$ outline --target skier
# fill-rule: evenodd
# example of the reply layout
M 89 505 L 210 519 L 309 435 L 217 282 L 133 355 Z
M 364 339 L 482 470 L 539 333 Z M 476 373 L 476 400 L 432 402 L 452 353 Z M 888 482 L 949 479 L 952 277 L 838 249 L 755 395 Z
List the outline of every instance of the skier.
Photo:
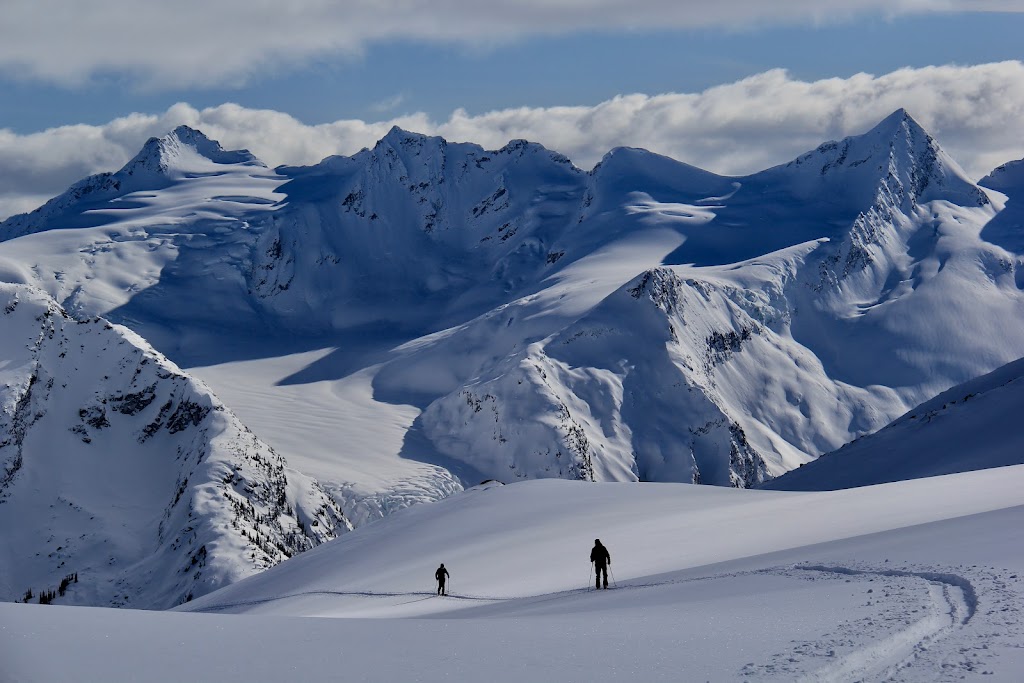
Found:
M 590 555 L 590 559 L 595 568 L 596 589 L 601 589 L 601 578 L 603 573 L 603 585 L 604 589 L 608 589 L 608 566 L 611 561 L 609 552 L 599 539 L 595 539 L 595 544 Z
M 435 572 L 435 577 L 438 582 L 437 595 L 446 595 L 445 585 L 446 581 L 446 578 L 450 576 L 448 571 L 445 567 L 442 562 L 439 567 Z

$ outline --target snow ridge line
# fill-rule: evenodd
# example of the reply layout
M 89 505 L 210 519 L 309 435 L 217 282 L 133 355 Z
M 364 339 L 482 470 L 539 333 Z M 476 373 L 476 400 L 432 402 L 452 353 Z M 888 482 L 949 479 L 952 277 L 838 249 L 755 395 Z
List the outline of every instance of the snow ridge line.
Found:
M 914 578 L 928 582 L 930 603 L 927 615 L 906 628 L 867 646 L 860 648 L 817 670 L 804 675 L 797 680 L 801 683 L 837 683 L 850 680 L 869 680 L 888 681 L 899 671 L 912 665 L 917 658 L 935 642 L 948 636 L 956 629 L 961 628 L 972 618 L 977 608 L 977 597 L 974 587 L 966 578 L 952 574 L 922 571 L 857 569 L 848 567 L 816 565 L 795 565 L 793 569 L 805 571 L 854 576 L 873 576 Z

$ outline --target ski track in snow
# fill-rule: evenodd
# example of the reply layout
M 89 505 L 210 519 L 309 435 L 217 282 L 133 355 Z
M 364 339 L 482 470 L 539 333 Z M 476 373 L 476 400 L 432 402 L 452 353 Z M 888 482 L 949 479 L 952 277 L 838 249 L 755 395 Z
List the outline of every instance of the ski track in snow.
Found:
M 977 605 L 977 598 L 973 585 L 965 578 L 955 574 L 896 570 L 871 570 L 832 566 L 800 565 L 797 570 L 844 576 L 870 577 L 868 579 L 905 578 L 927 582 L 928 599 L 925 608 L 925 616 L 881 639 L 859 648 L 829 664 L 798 679 L 802 683 L 827 683 L 851 680 L 891 680 L 898 671 L 911 665 L 933 643 L 951 634 L 954 629 L 963 627 L 973 616 Z
M 1017 575 L 977 567 L 959 568 L 957 573 L 926 568 L 897 569 L 805 563 L 781 570 L 768 570 L 807 580 L 839 580 L 871 584 L 866 605 L 876 608 L 873 614 L 837 624 L 835 630 L 814 641 L 794 641 L 792 650 L 775 655 L 768 663 L 759 666 L 749 663 L 740 671 L 747 680 L 794 680 L 803 683 L 828 683 L 846 681 L 951 681 L 964 679 L 967 674 L 992 675 L 993 645 L 1020 647 L 1018 623 L 1022 595 L 1008 585 L 1019 580 Z M 816 665 L 814 660 L 824 660 L 824 664 Z
M 613 590 L 642 590 L 681 584 L 758 575 L 775 575 L 802 581 L 863 582 L 870 614 L 840 623 L 816 641 L 793 641 L 793 647 L 762 664 L 747 663 L 738 673 L 743 680 L 791 680 L 807 683 L 920 680 L 920 674 L 927 671 L 930 681 L 961 680 L 966 673 L 989 675 L 986 665 L 995 657 L 989 646 L 996 644 L 1023 647 L 1012 643 L 1018 634 L 1011 626 L 1018 623 L 1022 595 L 1008 584 L 1021 581 L 1016 575 L 977 567 L 958 568 L 959 573 L 928 568 L 894 568 L 801 563 L 760 569 L 654 581 L 630 580 L 615 584 Z M 312 590 L 255 600 L 210 605 L 193 611 L 216 612 L 314 595 L 373 598 L 413 598 L 392 606 L 397 607 L 438 597 L 433 591 Z M 588 587 L 532 595 L 496 596 L 448 593 L 447 598 L 467 604 L 525 602 L 530 604 L 579 597 L 594 590 Z M 455 613 L 439 612 L 436 616 L 449 619 Z

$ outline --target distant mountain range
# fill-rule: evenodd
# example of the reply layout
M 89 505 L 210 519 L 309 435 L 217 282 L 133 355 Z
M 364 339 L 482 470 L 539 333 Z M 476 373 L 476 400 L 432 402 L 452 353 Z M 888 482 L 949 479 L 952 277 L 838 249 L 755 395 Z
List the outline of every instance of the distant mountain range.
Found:
M 35 211 L 0 222 L 0 280 L 62 320 L 106 319 L 129 328 L 186 369 L 219 368 L 225 392 L 247 371 L 241 359 L 274 359 L 287 349 L 333 349 L 328 359 L 266 386 L 268 395 L 286 384 L 308 387 L 308 400 L 331 401 L 317 386 L 364 373 L 367 405 L 413 411 L 403 442 L 386 455 L 432 467 L 411 495 L 395 496 L 402 472 L 354 452 L 350 433 L 271 450 L 289 419 L 250 422 L 255 438 L 204 388 L 200 391 L 236 434 L 224 460 L 238 465 L 260 452 L 254 474 L 281 483 L 283 461 L 342 452 L 360 462 L 359 473 L 340 465 L 291 475 L 283 502 L 251 512 L 252 521 L 231 528 L 222 577 L 241 575 L 249 553 L 265 564 L 347 529 L 346 515 L 357 522 L 491 478 L 675 481 L 754 487 L 872 432 L 945 390 L 1024 356 L 1024 233 L 1016 196 L 1024 197 L 1024 163 L 1009 164 L 975 184 L 906 111 L 899 110 L 862 135 L 824 144 L 787 164 L 744 177 L 720 176 L 641 149 L 615 148 L 589 173 L 537 144 L 517 140 L 496 151 L 394 129 L 371 149 L 308 167 L 267 168 L 246 151 L 229 151 L 187 126 L 152 141 L 120 171 L 88 177 Z M 76 443 L 45 452 L 57 462 L 92 450 L 91 408 L 149 387 L 150 381 L 130 378 L 96 398 L 92 374 L 68 400 L 57 431 Z M 174 500 L 176 480 L 227 490 L 228 471 L 189 475 L 187 450 L 154 455 L 154 477 Z M 118 435 L 117 457 L 136 457 L 139 429 L 166 418 L 160 398 L 137 423 L 119 415 L 99 432 Z M 29 369 L 0 387 L 3 426 L 14 435 L 25 423 L 24 395 Z M 164 604 L 205 588 L 176 576 L 162 579 L 147 604 Z M 0 495 L 15 499 L 28 480 L 28 450 L 17 467 L 8 464 Z M 90 372 L 118 378 L 131 361 L 90 351 Z M 228 491 L 218 510 L 191 508 L 212 528 L 231 516 Z M 150 551 L 198 520 L 183 521 L 148 538 Z M 41 564 L 18 574 L 6 591 L 17 593 L 28 576 L 60 569 Z M 0 504 L 0 529 L 11 526 L 13 504 Z M 165 381 L 203 386 L 176 368 Z M 255 548 L 279 542 L 286 548 L 263 558 Z M 196 538 L 183 560 L 213 542 Z M 61 382 L 72 371 L 57 365 L 48 374 Z M 48 504 L 61 495 L 55 485 L 40 500 Z M 177 391 L 156 382 L 153 396 Z M 39 336 L 22 320 L 17 334 Z M 217 449 L 195 445 L 207 457 Z

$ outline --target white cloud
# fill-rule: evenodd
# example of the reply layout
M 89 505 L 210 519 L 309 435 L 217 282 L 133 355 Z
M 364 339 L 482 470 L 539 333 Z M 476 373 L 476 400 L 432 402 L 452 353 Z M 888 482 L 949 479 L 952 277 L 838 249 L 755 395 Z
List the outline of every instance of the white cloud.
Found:
M 4 0 L 0 32 L 0 70 L 11 76 L 70 84 L 109 72 L 152 88 L 226 84 L 295 67 L 308 60 L 358 54 L 369 44 L 382 41 L 421 40 L 484 46 L 539 34 L 553 35 L 593 29 L 615 30 L 685 28 L 720 26 L 733 28 L 763 24 L 836 22 L 867 13 L 889 15 L 943 11 L 1022 11 L 1019 0 L 716 0 L 505 0 L 496 3 L 477 0 L 290 0 L 286 3 L 268 0 L 140 0 Z
M 866 74 L 808 82 L 794 79 L 779 69 L 693 94 L 623 95 L 591 107 L 516 108 L 472 116 L 459 109 L 440 123 L 421 113 L 375 122 L 344 120 L 310 127 L 282 112 L 248 109 L 230 103 L 202 110 L 181 103 L 158 115 L 131 114 L 102 126 L 75 125 L 22 136 L 0 129 L 0 216 L 27 206 L 40 197 L 54 195 L 87 174 L 118 168 L 139 150 L 147 137 L 164 134 L 180 123 L 196 127 L 229 148 L 248 148 L 269 164 L 312 164 L 331 154 L 350 154 L 374 144 L 392 125 L 496 149 L 514 137 L 533 140 L 569 156 L 578 166 L 589 168 L 614 146 L 640 146 L 722 174 L 745 174 L 785 162 L 827 140 L 864 132 L 897 108 L 905 107 L 976 179 L 1007 160 L 1024 158 L 1024 64 L 1014 61 L 967 67 L 947 66 L 900 70 L 878 77 Z
M 400 93 L 372 104 L 369 108 L 372 111 L 376 113 L 385 113 L 393 111 L 399 107 L 405 100 L 405 95 Z

